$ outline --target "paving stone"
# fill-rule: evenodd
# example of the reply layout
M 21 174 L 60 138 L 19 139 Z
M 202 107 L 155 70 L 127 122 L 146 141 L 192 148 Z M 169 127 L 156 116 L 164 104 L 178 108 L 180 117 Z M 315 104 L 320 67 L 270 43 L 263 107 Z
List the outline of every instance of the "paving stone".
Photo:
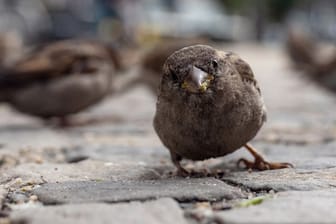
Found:
M 140 128 L 133 125 L 120 125 L 116 127 L 111 127 L 103 126 L 103 128 L 98 127 L 93 129 L 89 128 L 79 129 L 74 132 L 73 128 L 70 133 L 82 132 L 82 142 L 75 147 L 64 150 L 66 161 L 75 161 L 79 158 L 90 158 L 92 159 L 118 163 L 123 162 L 132 162 L 146 164 L 152 166 L 162 164 L 162 162 L 170 162 L 170 158 L 168 150 L 164 148 L 161 142 L 154 131 L 152 127 L 149 129 L 145 127 Z
M 143 181 L 144 180 L 132 181 L 105 181 L 91 182 L 87 181 L 77 182 L 67 182 L 61 183 L 45 184 L 33 191 L 43 203 L 48 204 L 71 203 L 98 202 L 113 202 L 137 200 L 146 200 L 164 197 L 172 197 L 179 201 L 215 201 L 225 198 L 227 199 L 242 198 L 246 197 L 246 193 L 243 192 L 238 188 L 230 186 L 219 180 L 212 178 L 199 178 L 195 179 L 176 178 L 172 179 L 162 179 Z
M 27 185 L 33 185 L 46 183 L 52 183 L 70 181 L 98 181 L 109 180 L 113 181 L 132 180 L 141 180 L 156 179 L 161 177 L 158 172 L 158 171 L 150 167 L 147 167 L 141 164 L 127 163 L 115 163 L 99 161 L 86 160 L 78 163 L 66 164 L 55 164 L 51 163 L 39 164 L 22 164 L 1 174 L 0 179 L 1 183 L 5 183 L 9 187 L 13 186 L 19 187 Z M 19 182 L 15 180 L 19 178 Z
M 293 157 L 299 157 L 299 158 L 303 157 L 308 158 L 312 157 L 321 156 L 327 157 L 328 156 L 333 157 L 331 156 L 336 156 L 336 141 L 330 141 L 330 142 L 322 144 L 316 144 L 298 145 L 292 144 L 294 145 L 288 144 L 290 145 L 279 144 L 259 143 L 255 145 L 264 153 L 274 156 Z
M 169 224 L 173 223 L 180 224 L 185 224 L 187 223 L 183 216 L 183 212 L 179 207 L 178 203 L 172 199 L 168 198 L 164 198 L 155 201 L 145 202 L 146 203 L 137 202 L 114 204 L 115 205 L 94 203 L 90 204 L 77 204 L 31 208 L 15 211 L 10 215 L 11 223 L 15 224 L 19 224 L 23 223 L 28 224 L 32 223 L 37 224 L 43 224 L 47 223 L 52 224 L 70 224 L 77 223 L 81 224 L 104 223 L 115 223 L 132 224 L 136 223 L 141 224 L 157 224 L 155 223 Z
M 119 137 L 123 135 L 132 136 L 142 136 L 147 135 L 148 131 L 154 130 L 150 122 L 148 125 L 143 125 L 141 126 L 137 124 L 135 125 L 131 123 L 125 122 L 127 123 L 117 123 L 112 125 L 109 123 L 96 123 L 98 124 L 92 123 L 93 124 L 78 127 L 74 126 L 75 127 L 69 127 L 67 131 L 68 131 L 74 134 L 90 134 L 92 135 L 97 134 L 115 136 L 119 136 Z
M 306 124 L 306 122 L 297 126 L 293 125 L 293 123 L 297 123 L 299 119 L 294 122 L 288 121 L 289 119 L 284 120 L 286 121 L 275 121 L 271 124 L 266 124 L 265 128 L 262 128 L 258 135 L 254 140 L 260 142 L 277 144 L 290 145 L 288 144 L 295 145 L 322 144 L 336 140 L 335 130 L 336 128 L 335 124 L 330 123 L 326 120 L 320 121 L 318 125 L 312 124 L 313 123 Z M 322 127 L 321 128 L 321 124 L 329 124 Z M 306 120 L 313 119 L 308 117 Z
M 16 150 L 24 148 L 34 148 L 38 149 L 43 148 L 61 148 L 70 146 L 75 144 L 77 139 L 74 139 L 65 132 L 60 130 L 55 130 L 48 128 L 44 127 L 32 126 L 12 126 L 8 127 L 0 127 L 0 142 L 3 146 L 3 149 L 12 150 Z
M 306 191 L 301 192 L 295 191 L 282 192 L 275 195 L 275 198 L 265 199 L 261 204 L 244 208 L 237 208 L 230 210 L 215 213 L 215 216 L 224 223 L 299 223 L 335 223 L 336 217 L 336 213 L 331 210 L 336 206 L 336 190 L 332 190 Z
M 87 115 L 91 117 L 109 117 L 112 115 L 120 119 L 124 123 L 129 123 L 147 124 L 151 126 L 155 110 L 156 97 L 143 86 L 137 86 L 136 88 L 130 89 L 123 94 L 114 95 L 114 96 L 107 98 L 97 106 L 93 107 L 88 110 L 84 111 L 83 115 Z
M 130 162 L 145 164 L 150 166 L 159 165 L 163 162 L 167 163 L 171 163 L 170 156 L 168 150 L 161 146 L 151 145 L 145 146 L 128 144 L 130 145 L 119 145 L 119 146 L 108 144 L 93 144 L 89 145 L 81 146 L 65 151 L 65 157 L 67 161 L 72 161 L 78 158 L 89 158 L 91 159 L 117 163 Z
M 336 168 L 324 169 L 317 170 L 297 169 L 292 169 L 288 168 L 290 169 L 272 170 L 256 172 L 247 172 L 249 171 L 231 173 L 223 177 L 223 180 L 227 181 L 234 184 L 241 185 L 254 191 L 273 190 L 278 191 L 301 190 L 303 191 L 320 189 L 335 188 L 336 186 L 336 180 L 335 178 Z

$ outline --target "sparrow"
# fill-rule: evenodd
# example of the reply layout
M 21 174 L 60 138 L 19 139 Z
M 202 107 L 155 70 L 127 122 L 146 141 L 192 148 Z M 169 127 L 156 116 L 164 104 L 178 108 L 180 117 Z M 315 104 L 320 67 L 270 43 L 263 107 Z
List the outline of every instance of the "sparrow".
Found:
M 297 29 L 293 29 L 288 32 L 287 48 L 289 55 L 296 67 L 297 68 L 302 71 L 304 75 L 314 82 L 323 87 L 336 93 L 336 49 L 334 45 L 332 48 L 325 48 L 308 34 Z
M 163 66 L 163 74 L 159 89 L 153 126 L 161 141 L 169 150 L 173 164 L 177 167 L 178 175 L 186 176 L 190 173 L 182 167 L 180 163 L 183 158 L 195 161 L 224 156 L 235 151 L 244 146 L 255 158 L 254 162 L 243 159 L 238 160 L 238 164 L 243 163 L 247 168 L 260 170 L 293 167 L 288 163 L 274 163 L 266 161 L 248 142 L 255 136 L 266 120 L 266 108 L 257 82 L 249 65 L 237 55 L 231 52 L 218 51 L 208 45 L 194 45 L 180 49 L 168 57 Z
M 48 44 L 36 49 L 21 58 L 11 66 L 0 69 L 0 101 L 8 103 L 20 112 L 39 117 L 43 119 L 59 118 L 62 123 L 66 124 L 68 116 L 81 111 L 101 101 L 109 92 L 111 82 L 115 71 L 118 67 L 118 60 L 116 54 L 113 49 L 99 42 L 87 40 L 66 40 Z
M 295 29 L 293 28 L 288 30 L 288 34 L 287 41 L 286 45 L 288 54 L 296 69 L 306 69 L 310 64 L 315 63 L 315 59 L 314 52 L 318 51 L 317 50 L 317 47 L 315 41 L 303 31 L 299 29 Z

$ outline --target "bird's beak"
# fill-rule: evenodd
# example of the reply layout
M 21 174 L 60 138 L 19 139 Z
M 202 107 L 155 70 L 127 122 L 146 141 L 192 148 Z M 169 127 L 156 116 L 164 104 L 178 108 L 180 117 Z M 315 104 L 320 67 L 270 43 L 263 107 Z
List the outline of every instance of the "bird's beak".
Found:
M 197 93 L 201 92 L 202 93 L 206 91 L 210 84 L 210 83 L 214 78 L 213 76 L 194 66 L 193 65 L 189 73 L 186 78 L 183 82 L 182 84 L 182 88 L 187 90 L 188 91 L 193 93 Z

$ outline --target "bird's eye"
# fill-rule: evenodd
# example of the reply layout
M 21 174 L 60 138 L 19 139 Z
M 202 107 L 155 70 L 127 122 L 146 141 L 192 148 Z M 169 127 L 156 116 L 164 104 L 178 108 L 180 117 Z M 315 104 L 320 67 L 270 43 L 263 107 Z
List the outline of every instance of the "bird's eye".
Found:
M 218 68 L 218 64 L 217 60 L 212 60 L 211 63 L 213 68 L 216 69 Z

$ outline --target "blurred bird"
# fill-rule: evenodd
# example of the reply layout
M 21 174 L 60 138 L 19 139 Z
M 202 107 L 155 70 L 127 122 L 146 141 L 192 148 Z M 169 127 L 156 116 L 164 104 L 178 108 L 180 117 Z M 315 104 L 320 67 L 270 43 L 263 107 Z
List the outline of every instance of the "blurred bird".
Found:
M 60 118 L 61 124 L 65 125 L 69 123 L 68 116 L 81 111 L 99 102 L 109 93 L 111 81 L 115 71 L 119 66 L 117 54 L 113 49 L 99 42 L 84 40 L 67 40 L 46 45 L 29 53 L 19 60 L 12 66 L 2 69 L 0 76 L 0 100 L 8 103 L 21 112 L 47 119 L 55 117 Z
M 268 169 L 278 169 L 293 166 L 288 163 L 274 163 L 268 162 L 248 143 L 257 133 L 266 120 L 266 110 L 258 84 L 249 65 L 234 53 L 219 51 L 209 46 L 203 45 L 196 45 L 180 49 L 171 55 L 164 64 L 162 80 L 160 86 L 154 122 L 154 127 L 163 144 L 169 149 L 173 163 L 177 168 L 180 175 L 185 176 L 189 173 L 181 166 L 180 161 L 184 158 L 195 160 L 202 160 L 210 158 L 224 156 L 235 151 L 243 146 L 255 157 L 255 161 L 251 162 L 245 159 L 240 159 L 237 163 L 244 163 L 247 168 L 263 170 Z
M 296 68 L 303 71 L 303 73 L 313 81 L 326 88 L 336 93 L 336 49 L 334 45 L 331 49 L 330 46 L 326 47 L 322 44 L 315 41 L 307 33 L 303 32 L 298 29 L 289 29 L 287 44 L 288 53 L 292 61 Z
M 299 29 L 289 29 L 288 33 L 287 42 L 287 51 L 292 61 L 294 66 L 298 69 L 304 69 L 309 66 L 313 63 L 315 63 L 314 52 L 316 52 L 317 48 L 315 41 L 310 37 L 303 31 Z

